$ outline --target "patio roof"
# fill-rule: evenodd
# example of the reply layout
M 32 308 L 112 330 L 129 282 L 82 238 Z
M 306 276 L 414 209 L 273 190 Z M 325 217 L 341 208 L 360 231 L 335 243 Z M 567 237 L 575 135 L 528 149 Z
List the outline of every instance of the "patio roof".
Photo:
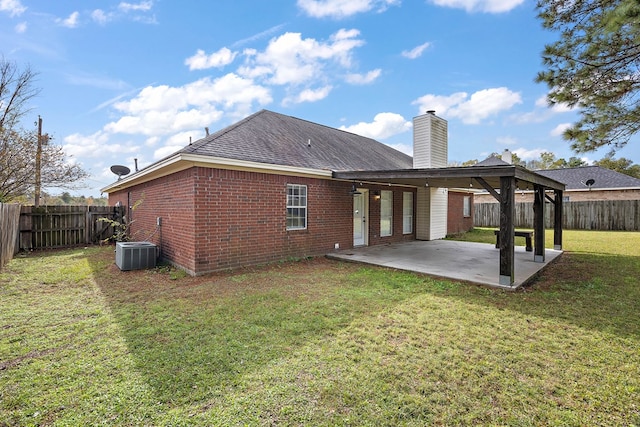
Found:
M 420 191 L 426 187 L 439 188 L 469 188 L 475 186 L 489 191 L 500 203 L 500 226 L 498 238 L 500 252 L 498 282 L 500 286 L 511 287 L 515 286 L 515 256 L 514 243 L 515 189 L 533 189 L 535 194 L 533 207 L 534 213 L 534 262 L 544 263 L 546 257 L 544 223 L 545 201 L 555 204 L 554 221 L 554 249 L 562 250 L 562 194 L 565 189 L 564 184 L 516 165 L 506 164 L 479 165 L 478 166 L 391 170 L 365 171 L 334 171 L 332 177 L 337 179 L 384 184 L 408 185 L 417 187 Z M 553 191 L 553 197 L 546 193 L 547 189 Z
M 333 177 L 337 179 L 406 185 L 420 187 L 425 185 L 444 188 L 467 188 L 471 185 L 484 188 L 483 181 L 494 189 L 500 188 L 500 178 L 505 177 L 513 177 L 516 181 L 516 185 L 523 189 L 536 185 L 540 185 L 548 189 L 563 191 L 566 185 L 517 165 L 497 165 L 495 166 L 479 166 L 413 169 L 366 171 L 333 171 Z

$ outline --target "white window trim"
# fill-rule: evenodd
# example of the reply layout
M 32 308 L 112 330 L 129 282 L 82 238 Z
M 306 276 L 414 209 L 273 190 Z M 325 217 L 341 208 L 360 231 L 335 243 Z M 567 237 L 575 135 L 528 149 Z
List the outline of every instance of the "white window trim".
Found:
M 393 235 L 393 191 L 385 190 L 381 190 L 380 217 L 380 237 L 388 237 Z M 382 204 L 385 199 L 385 195 L 390 195 L 390 211 L 388 215 L 383 215 Z M 383 229 L 382 225 L 384 220 L 388 220 L 390 224 L 389 232 L 383 234 Z
M 471 217 L 471 197 L 469 196 L 463 196 L 463 218 L 467 218 Z
M 308 189 L 307 185 L 297 184 L 287 184 L 286 191 L 286 218 L 285 216 L 286 230 L 289 231 L 302 230 L 306 230 L 308 225 Z M 288 226 L 288 217 L 289 209 L 304 209 L 304 226 Z M 297 205 L 289 204 L 290 200 L 290 195 L 289 190 L 296 188 L 300 189 L 304 187 L 304 205 Z M 298 216 L 299 219 L 302 216 Z
M 414 199 L 413 192 L 403 192 L 403 234 L 413 234 L 413 211 Z M 411 204 L 410 209 L 407 209 L 406 202 L 407 196 L 411 196 L 410 197 Z M 408 228 L 406 227 L 408 224 Z

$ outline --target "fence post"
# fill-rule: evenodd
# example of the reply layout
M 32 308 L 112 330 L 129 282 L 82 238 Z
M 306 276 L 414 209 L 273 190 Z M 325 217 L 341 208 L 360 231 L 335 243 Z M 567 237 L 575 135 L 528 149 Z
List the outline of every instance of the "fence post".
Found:
M 2 269 L 7 262 L 11 260 L 17 251 L 16 250 L 16 244 L 18 239 L 20 226 L 20 205 L 14 204 L 4 204 L 0 203 L 0 269 Z
M 91 218 L 91 208 L 90 206 L 86 206 L 85 217 L 85 231 L 84 235 L 85 239 L 85 244 L 87 244 L 91 243 L 91 235 L 93 234 L 93 230 Z

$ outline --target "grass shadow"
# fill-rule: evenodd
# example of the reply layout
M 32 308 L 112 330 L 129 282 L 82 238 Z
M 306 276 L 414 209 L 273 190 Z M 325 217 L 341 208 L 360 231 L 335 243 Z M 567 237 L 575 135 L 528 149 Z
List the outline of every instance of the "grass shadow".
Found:
M 255 371 L 277 359 L 283 358 L 312 342 L 322 342 L 361 316 L 372 314 L 408 299 L 425 290 L 421 283 L 429 279 L 407 275 L 403 277 L 396 272 L 377 271 L 374 284 L 367 286 L 367 270 L 355 265 L 338 263 L 323 259 L 303 260 L 198 277 L 171 275 L 172 269 L 165 266 L 151 270 L 121 272 L 114 264 L 112 252 L 99 251 L 89 257 L 94 278 L 121 329 L 139 371 L 154 390 L 159 400 L 172 405 L 190 404 L 227 393 L 234 389 L 247 373 Z

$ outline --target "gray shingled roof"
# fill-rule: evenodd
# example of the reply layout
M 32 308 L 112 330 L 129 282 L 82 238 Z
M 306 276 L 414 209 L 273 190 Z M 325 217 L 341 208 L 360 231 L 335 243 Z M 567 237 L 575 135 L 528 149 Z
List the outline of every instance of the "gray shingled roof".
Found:
M 615 171 L 597 166 L 585 166 L 583 167 L 546 170 L 538 170 L 537 173 L 565 184 L 567 190 L 588 189 L 585 183 L 591 178 L 595 181 L 591 188 L 596 189 L 635 188 L 640 188 L 640 179 L 635 178 Z
M 383 170 L 412 168 L 412 161 L 411 157 L 375 140 L 344 131 L 266 110 L 262 110 L 228 127 L 199 140 L 178 152 L 279 165 L 335 171 Z
M 510 164 L 504 161 L 500 158 L 494 156 L 490 156 L 484 160 L 479 162 L 472 166 L 501 166 L 508 165 Z

